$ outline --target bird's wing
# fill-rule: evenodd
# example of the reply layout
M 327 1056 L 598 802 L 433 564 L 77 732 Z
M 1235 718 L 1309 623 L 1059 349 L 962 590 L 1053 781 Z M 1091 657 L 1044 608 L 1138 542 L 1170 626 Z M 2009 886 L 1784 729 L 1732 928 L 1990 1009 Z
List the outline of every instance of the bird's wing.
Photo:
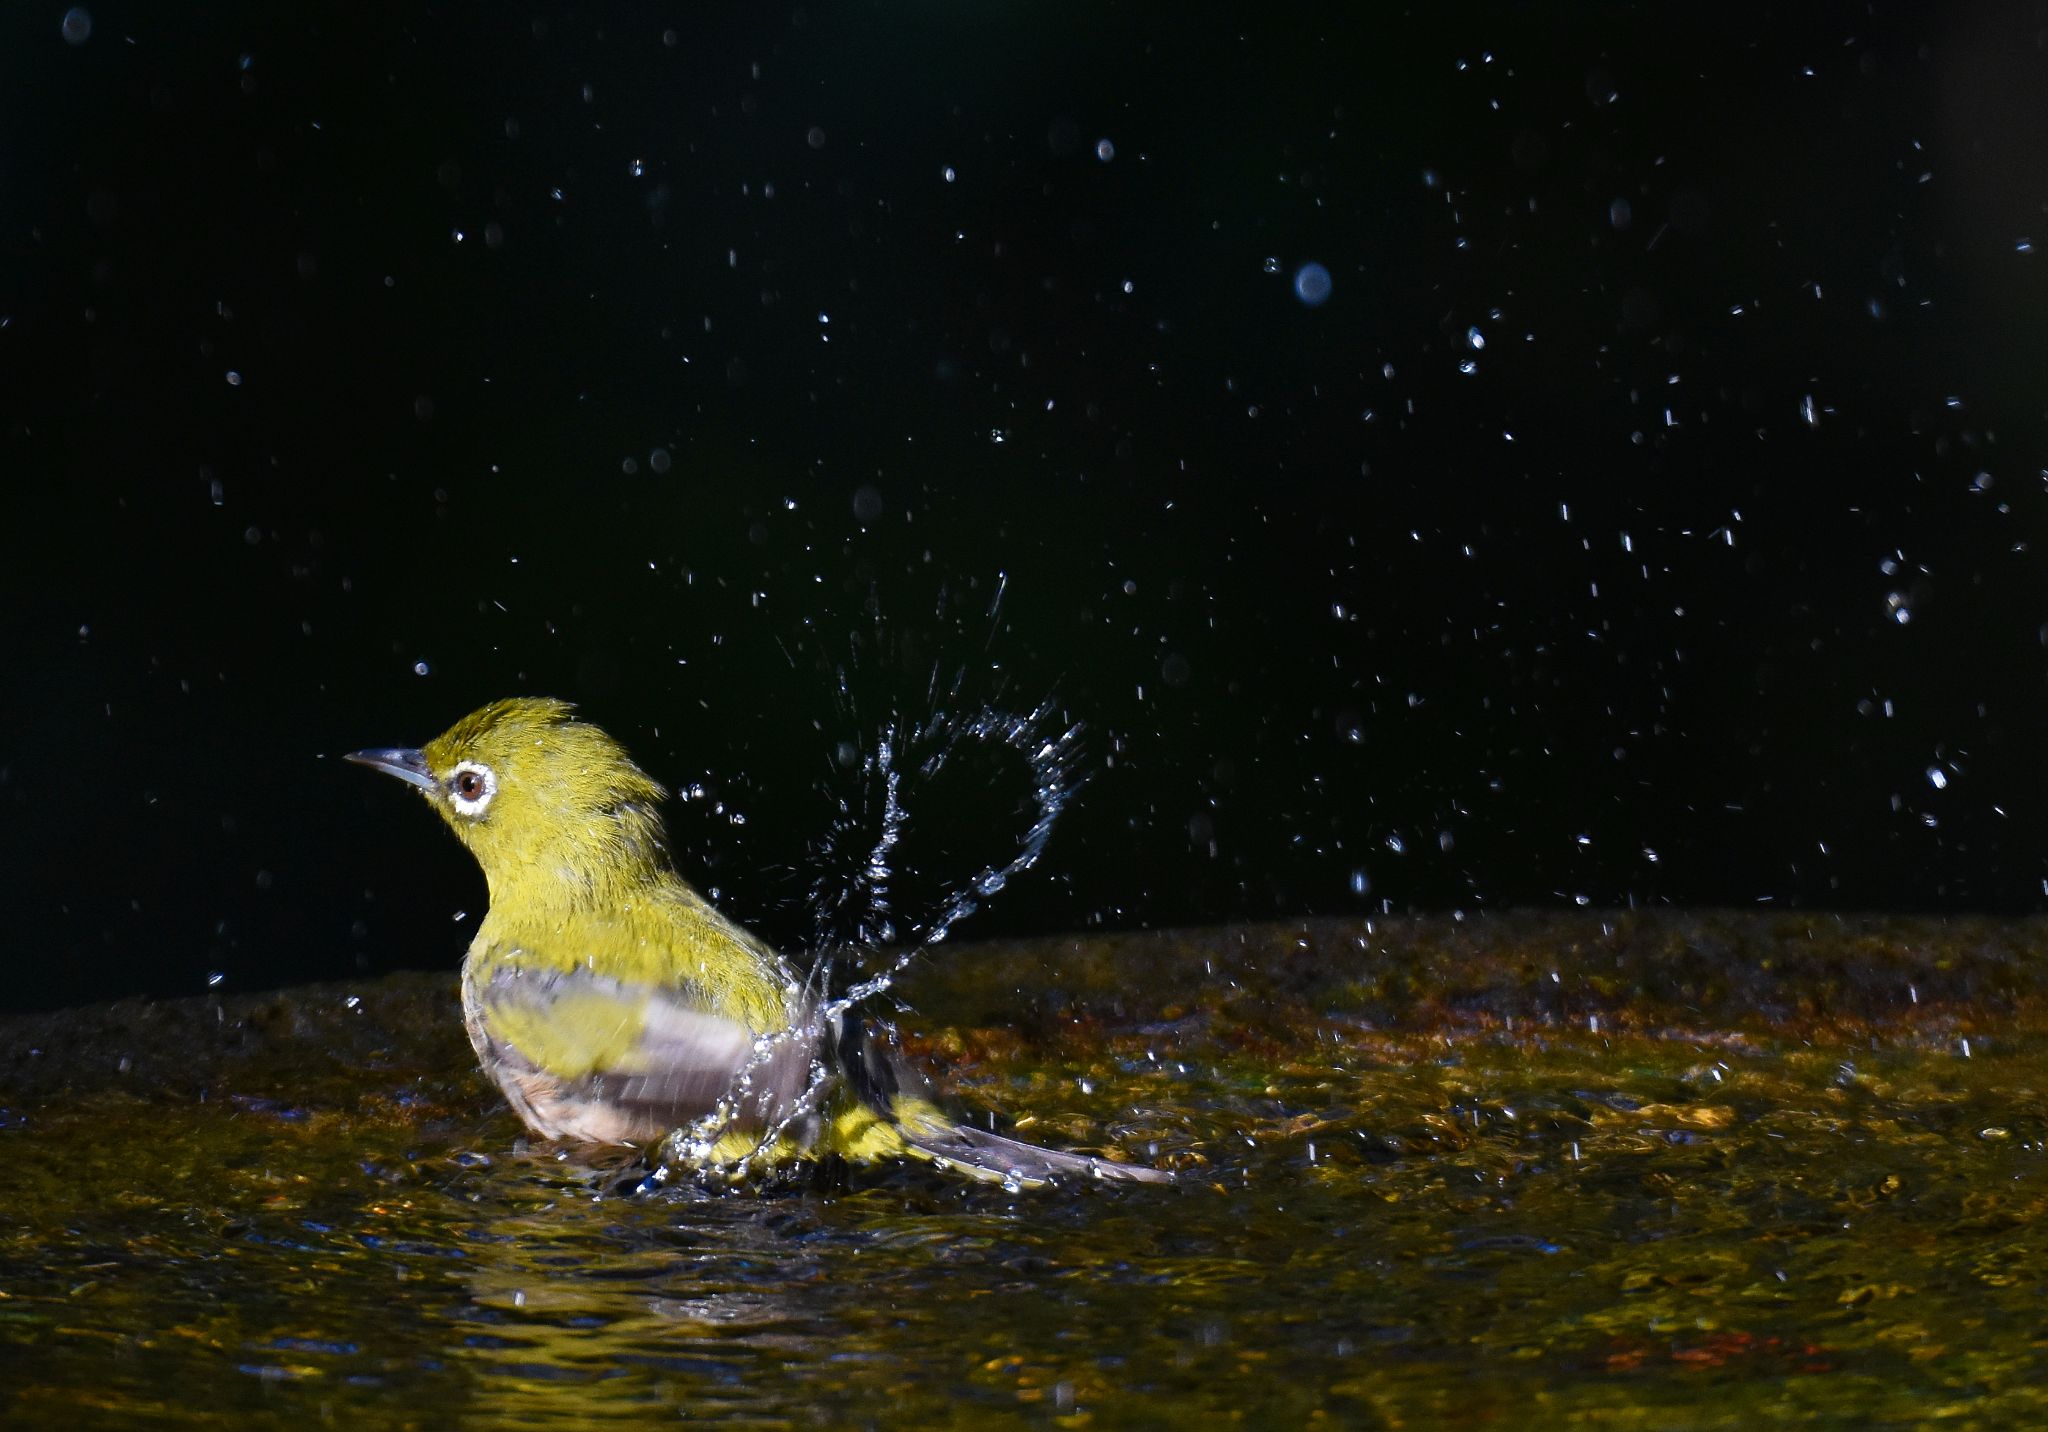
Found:
M 505 1073 L 546 1079 L 553 1097 L 606 1108 L 640 1126 L 680 1127 L 702 1117 L 730 1097 L 736 1126 L 766 1125 L 797 1104 L 811 1083 L 818 1054 L 817 1037 L 797 1030 L 762 1039 L 744 1024 L 694 1007 L 677 991 L 602 977 L 583 970 L 546 970 L 501 964 L 471 990 L 476 1026 Z

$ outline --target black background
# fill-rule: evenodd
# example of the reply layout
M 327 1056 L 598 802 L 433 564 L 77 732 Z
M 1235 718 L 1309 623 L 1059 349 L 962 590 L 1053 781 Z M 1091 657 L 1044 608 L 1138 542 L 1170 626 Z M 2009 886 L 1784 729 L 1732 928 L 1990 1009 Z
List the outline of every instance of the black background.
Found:
M 0 824 L 10 1005 L 269 985 L 454 961 L 484 895 L 469 859 L 415 800 L 333 755 L 366 744 L 418 744 L 485 699 L 523 691 L 575 698 L 671 786 L 703 788 L 670 812 L 684 870 L 775 938 L 808 939 L 817 845 L 886 717 L 918 720 L 959 674 L 962 706 L 1055 704 L 1085 727 L 1086 784 L 1040 865 L 960 933 L 1052 931 L 1394 909 L 1673 902 L 2022 912 L 2044 903 L 2048 283 L 2048 20 L 2039 6 L 1551 7 L 822 6 L 818 8 L 94 5 L 83 43 L 61 6 L 10 5 L 0 24 L 0 458 L 7 494 Z M 935 887 L 1011 838 L 1014 769 L 915 806 L 906 862 Z M 1328 302 L 1304 304 L 1293 276 L 1313 261 L 1333 276 Z

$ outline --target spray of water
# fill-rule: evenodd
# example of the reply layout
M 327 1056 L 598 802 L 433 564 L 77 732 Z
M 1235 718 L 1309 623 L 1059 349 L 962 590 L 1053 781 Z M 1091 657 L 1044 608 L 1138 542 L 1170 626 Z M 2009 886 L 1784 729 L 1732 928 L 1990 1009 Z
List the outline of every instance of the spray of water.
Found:
M 945 940 L 953 928 L 1040 859 L 1061 814 L 1079 786 L 1076 771 L 1081 727 L 1059 723 L 1049 702 L 1022 714 L 985 708 L 957 717 L 940 711 L 900 739 L 893 729 L 878 745 L 869 779 L 881 787 L 881 823 L 855 885 L 856 903 L 865 907 L 854 945 L 875 967 L 826 1004 L 835 1016 L 887 991 L 905 968 L 921 954 Z M 901 920 L 891 908 L 892 859 L 909 816 L 897 762 L 906 752 L 920 778 L 931 779 L 968 747 L 1001 746 L 1022 757 L 1031 777 L 1032 820 L 1009 859 L 987 863 L 952 887 L 927 916 Z
M 911 723 L 895 715 L 881 724 L 857 761 L 841 763 L 855 772 L 858 788 L 837 800 L 837 817 L 815 851 L 817 875 L 810 890 L 819 958 L 800 1000 L 806 1016 L 797 1026 L 761 1037 L 714 1110 L 671 1138 L 664 1167 L 677 1163 L 712 1171 L 720 1143 L 750 1110 L 769 1114 L 747 1153 L 715 1170 L 737 1180 L 799 1124 L 820 1111 L 835 1075 L 820 1052 L 836 1043 L 843 1021 L 860 1018 L 860 1007 L 888 992 L 913 960 L 948 938 L 954 928 L 1040 860 L 1060 815 L 1079 788 L 1080 725 L 1062 720 L 1049 700 L 1020 713 L 988 705 L 966 708 L 964 672 L 943 683 L 934 667 L 925 692 L 927 715 Z M 1029 781 L 1030 820 L 1013 850 L 946 886 L 928 912 L 906 916 L 899 908 L 895 887 L 900 844 L 912 818 L 915 793 L 969 754 L 1003 750 L 1018 757 Z M 794 1049 L 811 1053 L 807 1081 L 796 1097 L 777 1099 L 767 1077 Z M 853 711 L 853 684 L 843 667 L 837 673 L 842 706 Z M 852 971 L 835 993 L 834 973 Z

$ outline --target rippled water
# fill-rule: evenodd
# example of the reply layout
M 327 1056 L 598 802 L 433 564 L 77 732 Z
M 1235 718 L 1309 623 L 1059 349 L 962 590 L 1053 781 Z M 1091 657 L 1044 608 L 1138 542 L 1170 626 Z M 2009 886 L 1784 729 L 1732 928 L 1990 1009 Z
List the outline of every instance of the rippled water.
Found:
M 0 1402 L 15 1423 L 331 1421 L 340 1426 L 580 1425 L 678 1415 L 739 1425 L 1153 1425 L 1240 1416 L 1252 1425 L 1407 1425 L 1473 1418 L 1649 1427 L 1933 1420 L 2016 1426 L 2048 1417 L 2043 1087 L 2048 1085 L 2037 924 L 1599 916 L 1294 926 L 959 948 L 910 976 L 906 1041 L 960 1103 L 1016 1117 L 1025 1137 L 1157 1159 L 1184 1171 L 1178 1186 L 1005 1194 L 917 1168 L 827 1172 L 805 1187 L 722 1195 L 606 1196 L 608 1170 L 529 1147 L 472 1069 L 448 975 L 254 998 L 70 1011 L 0 1024 L 0 1132 L 8 1215 L 0 1234 Z

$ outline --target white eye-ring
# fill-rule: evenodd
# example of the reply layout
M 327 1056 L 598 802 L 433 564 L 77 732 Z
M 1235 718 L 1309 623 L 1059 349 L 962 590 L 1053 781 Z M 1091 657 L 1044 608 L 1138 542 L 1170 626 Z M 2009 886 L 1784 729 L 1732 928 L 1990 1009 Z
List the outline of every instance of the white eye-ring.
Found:
M 497 789 L 497 780 L 493 771 L 487 766 L 472 761 L 464 761 L 457 764 L 447 784 L 450 802 L 458 813 L 471 818 L 481 815 L 493 798 Z

